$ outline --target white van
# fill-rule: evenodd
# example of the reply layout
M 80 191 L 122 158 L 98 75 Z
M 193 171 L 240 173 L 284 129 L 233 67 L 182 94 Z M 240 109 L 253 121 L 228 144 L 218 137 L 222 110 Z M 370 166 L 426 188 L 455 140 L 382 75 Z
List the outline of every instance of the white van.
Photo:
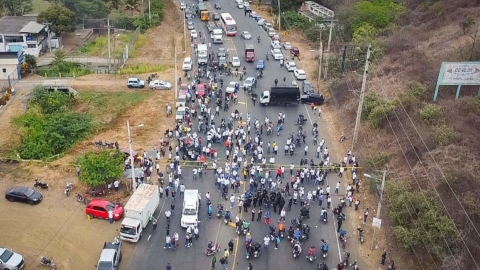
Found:
M 181 223 L 181 227 L 186 228 L 191 225 L 197 225 L 198 221 L 199 200 L 198 197 L 199 195 L 198 190 L 190 190 L 186 189 L 184 195 L 184 199 L 182 211 Z
M 187 98 L 185 94 L 179 94 L 179 95 L 176 101 L 176 108 L 187 106 L 186 105 Z

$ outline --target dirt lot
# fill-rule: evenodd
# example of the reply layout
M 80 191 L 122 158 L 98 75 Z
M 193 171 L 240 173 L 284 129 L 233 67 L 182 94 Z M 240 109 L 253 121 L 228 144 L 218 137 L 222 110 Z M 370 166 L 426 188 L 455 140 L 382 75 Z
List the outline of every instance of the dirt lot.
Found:
M 84 211 L 84 205 L 75 201 L 74 194 L 85 192 L 86 188 L 78 182 L 73 164 L 77 155 L 95 149 L 93 145 L 94 140 L 118 141 L 121 148 L 127 145 L 126 120 L 130 121 L 134 149 L 138 151 L 149 150 L 156 144 L 163 135 L 164 130 L 174 125 L 174 118 L 165 118 L 165 102 L 174 103 L 174 90 L 132 90 L 125 87 L 127 75 L 121 76 L 92 74 L 71 81 L 71 86 L 81 93 L 85 91 L 117 92 L 130 91 L 150 91 L 148 98 L 110 121 L 107 129 L 91 136 L 76 145 L 61 158 L 49 164 L 41 162 L 22 162 L 17 165 L 0 164 L 0 188 L 2 192 L 9 186 L 20 185 L 33 187 L 34 177 L 48 182 L 50 189 L 43 192 L 44 200 L 41 204 L 34 206 L 12 203 L 0 198 L 0 210 L 3 220 L 0 232 L 1 245 L 13 249 L 26 257 L 26 269 L 44 269 L 39 262 L 39 256 L 53 257 L 60 269 L 80 270 L 93 269 L 105 241 L 111 241 L 118 233 L 120 222 L 111 225 L 105 220 L 87 220 Z M 182 17 L 175 13 L 180 10 L 167 0 L 166 21 L 160 26 L 146 32 L 149 38 L 148 47 L 141 49 L 131 63 L 159 64 L 173 66 L 173 42 L 164 42 L 163 35 L 177 31 L 178 27 L 168 23 Z M 30 91 L 21 91 L 4 113 L 0 115 L 0 129 L 2 133 L 0 140 L 0 152 L 3 157 L 15 145 L 19 145 L 19 130 L 11 121 L 15 117 L 23 113 L 22 98 Z M 158 73 L 159 78 L 174 83 L 174 69 Z M 63 196 L 63 190 L 67 182 L 74 182 L 74 188 L 70 197 Z M 127 243 L 124 247 L 124 260 L 128 260 L 134 246 Z M 127 201 L 124 192 L 118 194 L 110 195 L 109 199 Z M 178 49 L 183 41 L 177 39 Z M 149 74 L 140 74 L 139 77 L 146 78 Z

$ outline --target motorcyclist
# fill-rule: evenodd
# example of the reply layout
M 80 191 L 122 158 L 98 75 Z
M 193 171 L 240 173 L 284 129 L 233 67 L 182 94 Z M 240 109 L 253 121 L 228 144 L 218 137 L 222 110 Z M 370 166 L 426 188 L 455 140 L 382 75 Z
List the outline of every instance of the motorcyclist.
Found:
M 294 238 L 298 241 L 299 241 L 301 234 L 301 232 L 299 228 L 297 228 L 294 233 Z
M 294 237 L 294 229 L 291 225 L 289 228 L 288 235 L 289 239 L 290 238 Z
M 321 220 L 322 219 L 328 220 L 327 219 L 327 212 L 325 208 L 323 206 L 322 209 L 320 213 Z
M 278 226 L 278 229 L 279 235 L 280 233 L 285 231 L 285 227 L 283 222 L 280 222 Z
M 309 217 L 309 210 L 305 207 L 304 206 L 301 210 L 301 216 L 304 217 Z
M 210 241 L 207 245 L 207 250 L 210 254 L 211 253 L 214 251 L 214 247 L 215 247 L 214 243 Z
M 310 246 L 308 253 L 309 256 L 311 256 L 315 257 L 315 251 L 316 251 L 314 246 Z
M 298 243 L 296 243 L 294 247 L 294 252 L 295 252 L 299 254 L 301 253 L 302 249 L 301 250 L 301 245 Z
M 253 238 L 254 237 L 252 237 L 250 232 L 248 232 L 246 236 L 246 243 L 250 244 Z
M 257 39 L 260 44 L 261 39 L 260 35 L 259 37 L 258 35 Z
M 227 210 L 225 213 L 224 218 L 226 220 L 229 222 L 231 222 L 231 218 L 230 220 L 231 216 L 231 212 Z
M 303 114 L 299 114 L 298 122 L 300 123 L 304 121 L 304 119 L 305 119 Z
M 249 231 L 250 222 L 249 222 L 245 220 L 244 219 L 242 225 L 244 230 L 245 228 L 247 231 L 248 233 Z
M 207 208 L 208 216 L 211 217 L 212 213 L 212 209 L 211 205 L 212 204 L 208 205 L 208 210 Z
M 322 250 L 323 254 L 326 254 L 328 252 L 328 248 L 329 248 L 328 244 L 324 241 L 322 246 Z
M 266 56 L 266 60 L 269 60 L 269 53 L 267 51 Z

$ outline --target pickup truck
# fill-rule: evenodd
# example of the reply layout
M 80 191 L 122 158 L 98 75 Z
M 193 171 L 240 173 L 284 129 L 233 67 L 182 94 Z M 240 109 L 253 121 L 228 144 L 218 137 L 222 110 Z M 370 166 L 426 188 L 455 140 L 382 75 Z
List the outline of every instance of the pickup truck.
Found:
M 128 78 L 127 85 L 128 88 L 144 88 L 145 86 L 145 81 L 137 78 Z
M 113 242 L 105 242 L 97 266 L 96 264 L 96 269 L 99 270 L 116 270 L 119 268 L 119 264 L 122 258 L 121 248 L 122 244 L 116 237 Z

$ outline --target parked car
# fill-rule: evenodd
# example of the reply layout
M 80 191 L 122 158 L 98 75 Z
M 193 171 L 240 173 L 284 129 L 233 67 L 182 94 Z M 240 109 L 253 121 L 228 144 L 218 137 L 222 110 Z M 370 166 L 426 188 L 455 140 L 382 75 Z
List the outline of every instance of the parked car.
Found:
M 187 96 L 184 94 L 179 94 L 177 99 L 176 102 L 176 108 L 182 107 L 186 106 L 187 100 Z
M 175 119 L 177 123 L 185 121 L 184 120 L 186 115 L 187 116 L 188 116 L 190 112 L 188 111 L 191 110 L 187 107 L 179 107 L 176 112 L 176 114 Z
M 285 65 L 286 69 L 290 72 L 292 72 L 297 69 L 296 65 L 294 61 L 289 61 L 285 63 Z
M 250 6 L 249 2 L 245 2 L 243 3 L 245 8 L 250 7 Z
M 270 28 L 273 28 L 272 24 L 267 22 L 268 21 L 264 21 L 263 25 L 262 26 L 265 31 L 266 31 Z
M 261 18 L 257 21 L 257 25 L 262 26 L 266 20 Z
M 230 61 L 230 62 L 233 68 L 234 67 L 240 67 L 241 63 L 240 59 L 237 57 L 232 57 Z
M 250 17 L 255 18 L 259 15 L 255 12 L 253 10 L 249 15 Z
M 249 77 L 244 80 L 244 85 L 243 83 L 244 88 L 248 89 L 252 88 L 253 85 L 256 79 L 253 77 Z
M 274 37 L 272 36 L 276 35 L 276 31 L 272 28 L 269 28 L 267 33 L 269 37 Z
M 271 42 L 271 48 L 274 49 L 280 49 L 281 47 L 281 46 L 279 41 L 274 40 L 274 41 Z
M 291 51 L 290 49 L 291 54 L 297 57 L 301 56 L 300 55 L 300 52 L 298 47 L 292 47 Z
M 239 2 L 238 4 L 237 2 L 237 8 L 242 9 L 244 8 L 244 3 L 243 2 Z
M 252 9 L 250 7 L 246 7 L 244 4 L 244 10 L 246 14 L 247 12 L 247 14 L 252 12 Z
M 85 209 L 85 213 L 91 218 L 97 218 L 108 219 L 108 211 L 113 211 L 113 218 L 114 220 L 118 220 L 122 218 L 123 214 L 123 209 L 121 206 L 117 205 L 105 200 L 96 199 L 92 199 L 88 204 Z
M 188 8 L 184 10 L 185 14 L 185 18 L 188 19 L 193 17 L 193 15 L 192 10 L 191 12 Z
M 219 3 L 215 3 L 214 7 L 215 5 L 215 9 L 221 9 L 221 4 Z
M 184 71 L 188 71 L 192 70 L 192 59 L 190 57 L 186 57 L 183 62 L 182 66 L 182 70 Z
M 313 93 L 314 91 L 313 85 L 310 81 L 306 80 L 305 80 L 302 85 L 302 90 L 304 94 L 306 94 Z
M 271 37 L 272 41 L 276 41 L 280 42 L 280 36 L 277 34 L 276 34 Z
M 256 65 L 256 69 L 259 70 L 263 70 L 265 66 L 265 64 L 264 60 L 258 60 Z
M 192 19 L 188 19 L 187 22 L 187 26 L 188 30 L 191 30 L 195 28 L 194 23 Z
M 149 85 L 150 89 L 157 89 L 164 90 L 168 90 L 172 88 L 172 84 L 168 82 L 161 80 L 153 80 L 155 81 L 151 81 Z
M 286 50 L 291 50 L 292 48 L 292 46 L 290 42 L 284 42 L 283 44 L 283 48 Z
M 10 249 L 0 247 L 0 269 L 10 269 L 14 270 L 17 269 L 21 269 L 24 267 L 25 261 L 23 256 L 19 254 L 14 252 Z
M 307 104 L 311 104 L 312 102 L 316 105 L 320 105 L 324 103 L 324 98 L 322 94 L 310 93 L 312 94 L 306 94 L 302 95 L 300 99 L 301 103 Z
M 261 20 L 264 19 L 259 15 L 258 14 L 254 17 L 252 18 L 256 19 L 254 20 L 258 22 L 257 23 Z M 259 23 L 258 25 L 260 25 Z M 262 23 L 263 25 L 263 22 Z
M 213 15 L 213 19 L 216 21 L 220 20 L 220 15 L 219 14 L 215 12 Z
M 18 186 L 7 189 L 6 193 L 5 198 L 11 202 L 17 201 L 22 202 L 28 203 L 32 205 L 37 204 L 41 202 L 43 198 L 43 196 L 40 192 L 28 187 L 27 187 Z
M 180 5 L 181 10 L 184 10 L 186 8 L 186 4 L 183 2 L 181 2 L 181 7 Z
M 306 74 L 304 70 L 302 69 L 295 69 L 294 71 L 294 75 L 297 80 L 306 80 Z
M 272 49 L 271 52 L 273 56 L 274 59 L 277 60 L 283 59 L 283 55 L 281 51 L 279 50 L 281 49 Z
M 190 33 L 191 38 L 197 38 L 198 36 L 197 31 L 195 30 L 191 30 Z
M 130 88 L 144 88 L 145 84 L 145 81 L 137 78 L 128 78 L 127 83 L 127 87 Z
M 231 81 L 227 86 L 225 92 L 231 94 L 229 93 L 234 93 L 235 91 L 235 87 L 237 83 L 238 85 L 238 82 Z
M 96 270 L 117 270 L 119 269 L 119 265 L 122 259 L 122 254 L 121 250 L 122 246 L 122 242 L 115 238 L 113 242 L 105 242 L 98 262 L 96 266 Z
M 243 38 L 246 40 L 250 40 L 252 38 L 250 33 L 247 31 L 242 31 L 241 36 Z

